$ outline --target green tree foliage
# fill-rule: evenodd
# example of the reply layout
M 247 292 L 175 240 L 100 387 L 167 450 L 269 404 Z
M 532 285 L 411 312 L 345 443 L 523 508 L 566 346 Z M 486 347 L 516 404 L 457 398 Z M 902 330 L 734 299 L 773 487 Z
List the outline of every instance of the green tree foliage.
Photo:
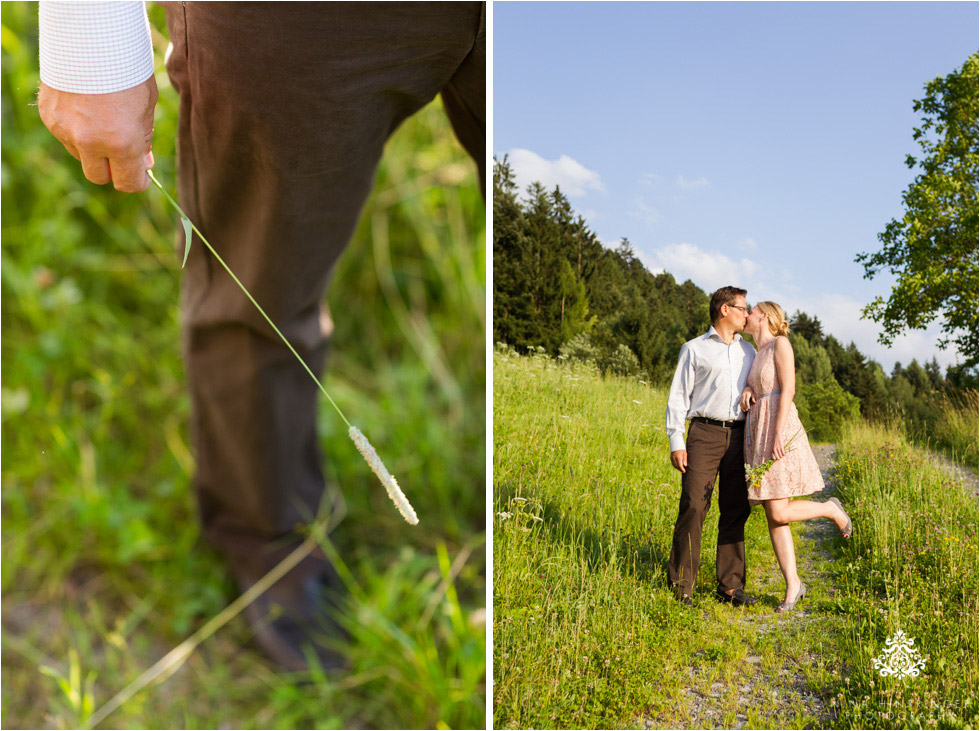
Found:
M 538 342 L 540 325 L 533 316 L 533 294 L 527 286 L 527 274 L 531 245 L 527 234 L 523 211 L 517 199 L 517 192 L 512 172 L 506 164 L 506 157 L 504 165 L 494 165 L 493 184 L 493 318 L 495 339 L 516 346 L 522 346 Z
M 791 332 L 790 340 L 794 350 L 796 375 L 797 382 L 817 383 L 833 379 L 833 369 L 827 352 L 818 342 L 812 345 L 804 336 Z
M 604 373 L 607 372 L 622 376 L 630 376 L 638 373 L 640 364 L 636 356 L 630 348 L 625 345 L 621 344 L 600 364 Z
M 912 134 L 922 150 L 919 158 L 907 155 L 906 166 L 921 169 L 914 182 L 904 192 L 905 217 L 890 222 L 878 237 L 883 247 L 877 252 L 859 254 L 856 260 L 864 265 L 866 279 L 886 268 L 899 278 L 886 302 L 881 296 L 864 308 L 863 313 L 883 326 L 879 341 L 888 344 L 905 329 L 922 329 L 938 317 L 941 321 L 943 347 L 953 342 L 968 367 L 978 365 L 978 80 L 978 53 L 972 54 L 958 71 L 926 83 L 924 99 L 914 101 L 913 109 L 923 115 L 922 123 Z
M 789 323 L 791 331 L 811 343 L 819 343 L 823 338 L 822 326 L 819 320 L 815 317 L 811 317 L 805 312 L 798 311 L 790 318 Z
M 858 419 L 860 414 L 859 399 L 845 390 L 831 378 L 820 382 L 799 382 L 794 399 L 802 422 L 811 441 L 818 442 L 831 442 L 838 440 L 842 428 L 846 423 Z
M 568 360 L 597 365 L 601 357 L 601 353 L 586 333 L 580 333 L 569 340 L 560 347 L 560 356 Z
M 561 259 L 559 278 L 559 293 L 561 300 L 559 334 L 561 343 L 569 341 L 580 333 L 587 333 L 595 323 L 596 317 L 588 318 L 589 307 L 585 284 L 576 275 L 571 263 L 566 259 Z
M 520 198 L 506 157 L 494 163 L 494 338 L 522 350 L 530 345 L 540 345 L 554 356 L 564 345 L 588 333 L 589 347 L 595 349 L 595 359 L 602 369 L 643 373 L 658 383 L 670 380 L 682 344 L 708 329 L 708 296 L 691 282 L 678 284 L 670 274 L 653 275 L 643 265 L 628 239 L 624 238 L 614 250 L 604 248 L 558 187 L 549 192 L 538 183 L 532 183 Z M 620 346 L 624 346 L 636 361 L 636 369 Z

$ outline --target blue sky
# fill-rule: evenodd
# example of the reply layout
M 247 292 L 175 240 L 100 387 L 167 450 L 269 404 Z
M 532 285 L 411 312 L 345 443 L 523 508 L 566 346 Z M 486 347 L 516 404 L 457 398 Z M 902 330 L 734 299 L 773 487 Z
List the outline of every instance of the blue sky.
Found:
M 869 282 L 854 259 L 856 253 L 877 250 L 886 222 L 903 214 L 901 195 L 915 174 L 904 165 L 905 155 L 919 152 L 911 134 L 919 119 L 911 108 L 927 81 L 957 69 L 978 47 L 979 4 L 972 2 L 746 2 L 542 3 L 497 1 L 493 7 L 493 153 L 508 154 L 522 186 L 533 179 L 561 187 L 604 244 L 628 237 L 649 269 L 669 271 L 681 281 L 689 278 L 708 292 L 727 283 L 749 288 L 749 302 L 766 298 L 819 317 L 827 331 L 879 361 L 889 373 L 895 361 L 938 359 L 943 366 L 957 361 L 955 351 L 936 348 L 938 326 L 900 338 L 889 350 L 877 343 L 877 324 L 859 318 L 859 309 L 878 295 L 887 296 L 893 281 L 885 272 Z

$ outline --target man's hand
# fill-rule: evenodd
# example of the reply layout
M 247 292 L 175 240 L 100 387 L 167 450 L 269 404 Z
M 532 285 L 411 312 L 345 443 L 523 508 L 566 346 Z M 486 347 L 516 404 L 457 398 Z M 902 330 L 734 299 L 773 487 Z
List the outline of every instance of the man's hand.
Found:
M 42 83 L 38 95 L 38 107 L 41 120 L 73 157 L 80 161 L 84 175 L 91 182 L 102 185 L 111 182 L 117 190 L 124 192 L 142 192 L 151 184 L 145 170 L 152 168 L 153 161 L 151 150 L 154 110 L 158 95 L 155 79 L 151 77 L 141 84 L 126 90 L 105 94 L 79 94 L 56 90 Z
M 686 473 L 687 461 L 687 450 L 678 450 L 671 452 L 671 462 L 674 468 L 683 473 Z
M 748 412 L 752 406 L 756 401 L 753 391 L 750 387 L 746 386 L 741 393 L 739 401 L 741 410 L 744 412 Z

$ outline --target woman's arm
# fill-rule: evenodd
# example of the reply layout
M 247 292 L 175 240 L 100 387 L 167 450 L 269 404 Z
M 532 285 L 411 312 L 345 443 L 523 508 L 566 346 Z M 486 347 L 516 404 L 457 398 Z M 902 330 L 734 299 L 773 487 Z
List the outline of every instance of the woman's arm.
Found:
M 782 435 L 789 418 L 795 392 L 795 367 L 793 350 L 788 338 L 779 335 L 776 340 L 774 348 L 774 357 L 777 377 L 781 393 L 776 421 L 772 458 L 780 460 L 786 453 L 783 447 Z

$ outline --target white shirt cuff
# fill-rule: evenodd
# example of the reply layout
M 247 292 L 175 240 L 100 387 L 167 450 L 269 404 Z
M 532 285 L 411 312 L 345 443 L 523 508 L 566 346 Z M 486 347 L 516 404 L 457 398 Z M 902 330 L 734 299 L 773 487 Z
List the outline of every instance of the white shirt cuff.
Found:
M 41 81 L 48 86 L 62 91 L 86 94 L 112 93 L 134 87 L 147 80 L 154 72 L 153 52 L 148 19 L 143 1 L 94 2 L 42 0 L 39 5 L 39 56 Z

